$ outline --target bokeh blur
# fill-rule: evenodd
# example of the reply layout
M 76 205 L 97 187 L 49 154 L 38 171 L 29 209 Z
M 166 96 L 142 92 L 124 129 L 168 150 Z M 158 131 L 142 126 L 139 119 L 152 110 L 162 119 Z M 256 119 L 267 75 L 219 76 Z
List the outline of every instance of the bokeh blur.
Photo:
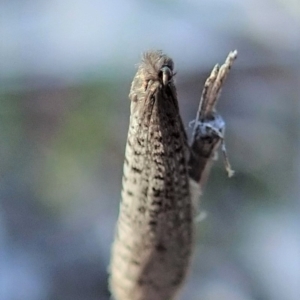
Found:
M 103 1 L 89 0 L 39 1 L 1 0 L 0 5 L 0 211 L 0 300 L 94 300 L 110 299 L 107 284 L 107 270 L 120 196 L 122 168 L 129 115 L 129 88 L 142 52 L 149 49 L 161 49 L 174 59 L 177 72 L 176 79 L 181 111 L 187 130 L 189 121 L 194 119 L 204 81 L 215 63 L 223 63 L 229 51 L 237 49 L 239 54 L 223 90 L 218 107 L 227 124 L 227 148 L 236 176 L 228 180 L 221 159 L 215 164 L 201 201 L 201 207 L 207 214 L 207 218 L 198 224 L 197 243 L 192 269 L 180 297 L 189 300 L 300 300 L 300 122 L 300 2 L 296 0 L 188 0 L 151 0 Z

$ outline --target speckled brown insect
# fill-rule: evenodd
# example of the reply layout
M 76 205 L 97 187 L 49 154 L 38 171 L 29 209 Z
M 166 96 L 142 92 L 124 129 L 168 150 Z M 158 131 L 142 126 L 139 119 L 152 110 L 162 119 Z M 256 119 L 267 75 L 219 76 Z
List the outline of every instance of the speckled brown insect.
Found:
M 133 80 L 129 96 L 131 100 L 131 114 L 125 156 L 122 187 L 122 197 L 110 265 L 110 289 L 114 298 L 118 300 L 170 300 L 174 298 L 185 278 L 188 270 L 192 254 L 194 235 L 195 199 L 199 199 L 201 177 L 203 170 L 211 159 L 217 147 L 224 138 L 222 134 L 224 125 L 216 114 L 211 112 L 215 105 L 216 98 L 205 102 L 209 109 L 204 116 L 196 119 L 193 143 L 190 149 L 188 145 L 186 133 L 180 116 L 174 80 L 174 64 L 171 58 L 159 51 L 151 51 L 144 54 L 143 59 Z
M 179 112 L 176 91 L 173 80 L 174 65 L 172 59 L 159 51 L 145 53 L 132 84 L 129 96 L 131 100 L 131 112 L 124 167 L 122 197 L 118 224 L 112 253 L 110 287 L 116 300 L 162 300 L 171 299 L 185 278 L 191 256 L 194 231 L 192 206 L 187 163 L 188 157 L 188 148 L 187 139 Z

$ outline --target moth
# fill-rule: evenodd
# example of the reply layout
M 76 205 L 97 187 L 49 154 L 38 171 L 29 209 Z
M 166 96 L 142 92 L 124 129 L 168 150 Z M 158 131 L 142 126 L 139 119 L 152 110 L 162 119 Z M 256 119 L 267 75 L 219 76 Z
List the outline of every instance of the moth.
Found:
M 224 143 L 224 128 L 225 124 L 215 110 L 216 101 L 221 89 L 212 86 L 216 81 L 220 68 L 215 69 L 212 73 L 216 80 L 206 81 L 194 127 L 193 141 L 189 147 L 187 135 L 180 115 L 174 79 L 174 61 L 161 51 L 150 51 L 145 53 L 132 82 L 129 97 L 131 101 L 129 127 L 126 146 L 123 173 L 121 198 L 119 214 L 111 256 L 109 286 L 115 300 L 173 300 L 185 280 L 191 261 L 195 232 L 195 220 L 202 179 L 219 145 Z

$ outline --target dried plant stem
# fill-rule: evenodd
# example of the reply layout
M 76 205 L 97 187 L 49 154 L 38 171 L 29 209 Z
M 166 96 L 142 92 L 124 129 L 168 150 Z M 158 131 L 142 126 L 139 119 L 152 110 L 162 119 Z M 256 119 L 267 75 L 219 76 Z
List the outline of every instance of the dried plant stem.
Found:
M 237 56 L 237 51 L 230 52 L 225 62 L 221 67 L 217 64 L 213 69 L 210 75 L 205 82 L 200 101 L 197 113 L 196 120 L 192 122 L 194 124 L 193 135 L 191 146 L 191 153 L 189 163 L 189 173 L 192 178 L 202 186 L 205 184 L 213 159 L 216 155 L 216 151 L 221 143 L 221 147 L 224 159 L 225 167 L 229 177 L 233 176 L 234 172 L 231 167 L 227 155 L 224 137 L 225 129 L 225 123 L 221 116 L 216 111 L 216 104 L 221 92 L 221 89 L 234 61 Z

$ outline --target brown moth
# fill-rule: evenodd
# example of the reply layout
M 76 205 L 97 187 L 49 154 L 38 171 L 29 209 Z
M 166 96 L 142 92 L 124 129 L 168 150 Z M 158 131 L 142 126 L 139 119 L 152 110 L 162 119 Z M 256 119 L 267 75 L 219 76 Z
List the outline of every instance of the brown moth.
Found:
M 124 166 L 122 196 L 118 223 L 112 252 L 110 286 L 112 293 L 116 300 L 163 300 L 172 299 L 185 277 L 191 258 L 194 231 L 193 216 L 188 169 L 188 146 L 187 139 L 179 112 L 177 97 L 174 81 L 174 64 L 171 58 L 159 51 L 152 51 L 145 54 L 132 83 L 129 96 L 131 101 L 131 112 Z
M 194 126 L 193 140 L 189 148 L 187 137 L 179 111 L 176 89 L 174 83 L 174 64 L 171 58 L 160 51 L 150 51 L 145 53 L 132 83 L 129 97 L 131 101 L 131 110 L 122 181 L 122 197 L 110 264 L 110 289 L 115 300 L 171 300 L 175 297 L 186 276 L 190 264 L 194 240 L 195 220 L 200 192 L 200 188 L 208 175 L 212 160 L 220 144 L 223 150 L 226 168 L 229 175 L 233 174 L 227 156 L 224 141 L 224 132 L 225 124 L 221 116 L 214 110 L 223 83 L 238 52 L 231 52 L 224 65 L 215 67 L 205 84 Z

